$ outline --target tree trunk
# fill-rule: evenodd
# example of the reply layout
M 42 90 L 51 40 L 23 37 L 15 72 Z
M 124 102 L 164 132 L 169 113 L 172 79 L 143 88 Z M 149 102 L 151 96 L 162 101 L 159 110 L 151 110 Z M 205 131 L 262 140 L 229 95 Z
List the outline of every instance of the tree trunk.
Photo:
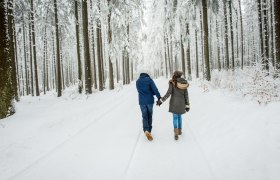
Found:
M 275 21 L 276 25 L 275 26 L 275 40 L 276 48 L 275 46 L 276 54 L 276 69 L 279 70 L 280 70 L 280 0 L 275 0 L 274 5 Z
M 102 55 L 101 40 L 101 34 L 100 36 L 101 31 L 101 27 L 100 23 L 102 23 L 98 21 L 97 28 L 96 33 L 97 31 L 97 47 L 98 61 L 97 59 L 98 63 L 98 71 L 99 87 L 99 91 L 103 91 L 103 87 L 102 72 Z
M 46 77 L 46 63 L 47 59 L 46 58 L 47 50 L 46 46 L 47 42 L 46 25 L 45 24 L 44 40 L 44 51 L 43 56 L 44 58 L 43 63 L 44 61 L 43 66 L 43 81 L 44 89 L 43 87 L 44 91 L 44 94 L 46 94 L 46 80 L 47 82 Z
M 263 28 L 262 15 L 262 11 L 261 0 L 258 0 L 258 15 L 259 31 L 260 47 L 260 53 L 261 59 L 263 62 L 264 57 L 264 53 L 263 46 L 264 48 L 263 41 Z
M 46 90 L 49 91 L 50 90 L 49 85 L 49 67 L 48 52 L 48 48 L 47 39 L 46 41 L 46 49 L 45 53 L 46 51 L 45 57 L 46 55 L 45 59 L 46 57 Z
M 94 32 L 92 29 L 92 46 L 93 50 L 92 48 L 93 54 L 93 69 L 94 73 L 93 71 L 94 75 L 93 73 L 94 83 L 94 89 L 97 89 L 97 75 L 96 71 L 97 73 L 96 66 L 96 62 L 95 53 L 96 55 L 95 46 L 95 41 Z
M 14 21 L 13 8 L 14 10 L 13 4 L 13 0 L 8 0 L 7 4 L 8 24 L 9 45 L 9 57 L 11 61 L 12 73 L 12 78 L 13 94 L 15 95 L 15 99 L 18 101 L 19 101 L 18 92 L 17 71 L 16 65 L 15 48 L 15 42 L 14 25 Z
M 58 19 L 57 10 L 58 12 L 57 5 L 57 0 L 54 0 L 54 4 L 55 18 L 55 23 L 56 39 L 56 52 L 57 68 L 56 66 L 57 70 L 57 85 L 58 97 L 61 97 L 62 93 L 62 85 L 61 70 L 60 47 L 59 34 Z
M 218 19 L 216 15 L 216 31 L 217 45 L 217 54 L 218 68 L 219 72 L 221 70 L 221 66 L 220 55 L 220 43 L 219 45 L 220 41 L 219 32 L 218 23 Z
M 55 36 L 52 32 L 52 34 L 53 40 L 52 38 L 53 44 L 53 62 L 54 76 L 54 83 L 53 83 L 57 92 L 58 92 L 58 78 L 57 74 L 56 61 L 55 45 Z
M 36 39 L 35 32 L 34 17 L 34 13 L 33 0 L 31 0 L 31 20 L 32 36 L 32 40 L 33 50 L 34 66 L 35 80 L 36 96 L 40 96 L 39 86 L 38 77 L 37 59 L 36 52 Z
M 111 0 L 106 1 L 108 2 L 109 11 L 108 18 L 108 42 L 109 50 L 108 54 L 109 60 L 109 89 L 112 90 L 114 89 L 114 82 L 113 69 L 113 65 L 111 61 L 111 48 L 112 38 L 111 21 Z
M 269 64 L 268 60 L 269 56 L 269 43 L 268 26 L 268 9 L 267 11 L 268 6 L 268 2 L 267 0 L 263 0 L 263 5 L 264 5 L 263 9 L 264 9 L 263 13 L 264 17 L 263 19 L 264 31 L 264 57 L 262 62 L 264 69 L 269 70 Z
M 100 23 L 100 28 L 101 26 L 100 31 L 100 49 L 101 53 L 100 51 L 101 55 L 101 68 L 102 80 L 102 84 L 104 90 L 105 87 L 105 76 L 104 61 L 104 55 L 103 42 L 103 38 L 102 33 L 103 35 L 102 30 L 102 26 Z
M 102 26 L 101 24 L 100 35 L 100 39 L 101 55 L 101 66 L 102 72 L 101 70 L 102 74 L 102 84 L 104 90 L 105 88 L 105 70 L 104 66 L 105 68 L 104 53 L 104 47 L 105 45 L 103 43 L 104 39 L 103 41 L 103 35 Z M 105 38 L 105 35 L 104 36 Z M 106 43 L 106 40 L 105 41 Z
M 168 35 L 167 35 L 166 39 L 167 43 L 166 41 L 167 45 L 166 43 L 167 49 L 167 51 L 168 55 L 167 53 L 168 57 L 168 62 L 169 70 L 169 74 L 172 75 L 171 61 L 172 57 L 171 59 L 170 51 L 169 42 Z
M 236 44 L 235 48 L 236 50 L 236 54 L 235 58 L 236 56 L 235 60 L 236 62 L 237 60 L 237 64 L 235 61 L 235 68 L 236 67 L 240 66 L 240 62 L 238 61 L 240 60 L 239 45 L 240 41 L 239 43 L 239 30 L 238 26 L 239 18 L 237 10 L 235 12 L 236 16 L 235 29 L 236 27 L 235 31 L 236 41 L 235 45 Z
M 192 79 L 191 72 L 191 64 L 190 49 L 190 38 L 191 40 L 189 30 L 189 25 L 187 22 L 186 27 L 186 31 L 188 39 L 187 44 L 187 53 L 186 51 L 187 59 L 187 64 L 188 68 L 187 66 L 188 72 L 188 80 L 191 80 Z
M 169 51 L 170 49 L 170 64 L 169 62 L 170 68 L 170 74 L 172 75 L 174 70 L 174 66 L 173 55 L 174 48 L 173 50 L 173 44 L 172 37 L 170 37 L 170 42 L 169 43 L 170 47 Z
M 119 76 L 119 70 L 118 57 L 116 60 L 116 74 L 117 82 L 118 84 L 120 79 Z
M 229 5 L 230 17 L 230 28 L 231 44 L 231 48 L 232 60 L 231 58 L 232 62 L 232 68 L 234 71 L 235 67 L 235 63 L 234 50 L 234 43 L 233 30 L 233 26 L 232 15 L 233 17 L 232 10 L 232 0 L 228 1 Z
M 167 79 L 168 75 L 168 73 L 167 60 L 168 62 L 167 57 L 168 59 L 167 55 L 167 51 L 166 40 L 166 36 L 164 32 L 164 47 L 165 61 L 165 75 Z
M 30 66 L 31 82 L 31 93 L 33 97 L 34 95 L 34 89 L 33 74 L 33 58 L 32 43 L 32 37 L 31 22 L 31 15 L 29 15 L 29 42 L 30 48 L 29 46 L 30 54 Z
M 25 25 L 24 16 L 22 16 L 23 28 L 23 44 L 24 58 L 25 74 L 25 80 L 26 90 L 26 94 L 28 95 L 30 94 L 29 89 L 29 84 L 28 71 L 27 60 L 26 45 L 26 38 Z
M 225 29 L 225 52 L 224 50 L 225 56 L 225 62 L 226 68 L 228 71 L 229 67 L 229 54 L 228 39 L 228 23 L 227 16 L 228 18 L 227 11 L 227 2 L 224 2 L 224 13 Z
M 126 52 L 126 74 L 127 78 L 126 76 L 127 82 L 128 85 L 130 82 L 130 71 L 129 66 L 130 68 L 129 64 L 130 64 L 129 54 L 130 53 Z
M 78 0 L 75 0 L 75 10 L 76 26 L 76 40 L 77 52 L 78 68 L 78 77 L 79 81 L 78 86 L 80 95 L 82 92 L 83 87 L 82 76 L 82 67 L 81 60 L 80 45 L 79 28 L 79 15 L 78 4 Z
M 274 25 L 275 27 L 274 14 L 274 0 L 270 0 L 270 30 L 271 34 L 270 32 L 271 38 L 271 56 L 270 56 L 272 63 L 272 64 L 275 68 L 275 30 Z
M 240 31 L 241 43 L 240 41 L 241 45 L 241 69 L 243 69 L 244 63 L 244 40 L 243 25 L 243 20 L 242 9 L 240 0 L 238 0 L 239 6 L 240 22 L 240 29 L 241 33 Z
M 195 30 L 195 37 L 196 51 L 196 78 L 199 78 L 199 69 L 198 54 L 198 37 L 197 30 Z
M 130 67 L 129 69 L 130 65 L 130 59 L 129 52 L 126 48 L 126 60 L 127 58 L 126 64 L 127 62 L 126 67 L 127 82 L 128 85 L 130 82 Z M 127 29 L 128 45 L 129 47 L 130 39 L 130 35 L 129 37 L 130 32 L 129 25 L 129 21 L 128 19 Z
M 130 81 L 133 81 L 134 77 L 133 75 L 134 73 L 134 66 L 133 61 L 130 61 Z
M 13 28 L 14 44 L 14 48 L 15 64 L 16 66 L 15 67 L 16 69 L 15 70 L 16 74 L 15 75 L 17 84 L 15 96 L 16 101 L 19 101 L 20 83 L 20 79 L 19 75 L 20 77 L 19 68 L 18 58 L 17 51 L 17 42 L 18 44 L 17 39 L 16 32 L 15 23 L 13 23 Z
M 201 54 L 201 58 L 202 70 L 203 80 L 205 76 L 204 61 L 204 48 L 203 43 L 204 45 L 203 40 L 203 36 L 204 38 L 203 33 L 203 27 L 202 12 L 202 8 L 200 8 L 200 21 L 201 35 L 201 50 L 202 48 Z
M 21 85 L 22 84 L 21 88 L 22 86 L 22 91 L 20 91 L 21 93 L 20 94 L 21 96 L 25 96 L 25 86 L 23 78 L 24 79 L 23 65 L 19 66 L 21 67 L 21 74 L 20 72 L 21 77 L 19 77 L 20 81 Z
M 12 107 L 12 103 L 14 96 L 13 92 L 12 75 L 11 67 L 12 63 L 9 57 L 9 43 L 7 37 L 8 37 L 7 30 L 6 11 L 5 6 L 5 2 L 4 0 L 0 0 L 0 25 L 1 23 L 0 30 L 0 55 L 1 59 L 0 64 L 0 98 L 0 119 L 4 118 L 14 113 L 15 112 L 10 110 L 14 109 L 10 107 Z
M 85 66 L 85 86 L 86 94 L 92 94 L 92 88 L 91 71 L 91 65 L 90 56 L 89 43 L 88 26 L 88 13 L 87 4 L 88 0 L 84 0 L 83 3 L 83 12 L 82 10 L 83 18 L 83 26 L 84 42 Z
M 210 69 L 209 58 L 209 46 L 208 29 L 208 16 L 207 12 L 208 8 L 207 4 L 207 0 L 202 0 L 203 17 L 204 36 L 204 50 L 205 66 L 205 77 L 207 81 L 210 81 L 211 79 Z
M 185 65 L 185 55 L 183 43 L 182 36 L 181 34 L 181 41 L 180 39 L 181 45 L 181 53 L 182 67 L 183 73 L 186 78 Z
M 94 21 L 95 21 L 92 14 L 91 15 L 91 30 L 92 50 L 91 48 L 92 52 L 92 74 L 91 72 L 92 76 L 92 87 L 94 84 L 94 89 L 97 89 L 97 75 L 96 71 L 97 73 L 96 66 L 96 57 L 95 44 L 94 25 Z M 93 4 L 92 0 L 90 0 L 90 12 L 93 12 L 94 11 Z
M 126 83 L 125 67 L 125 50 L 123 50 L 122 55 L 122 71 L 123 81 L 123 85 L 127 84 Z
M 65 84 L 64 71 L 64 64 L 63 66 L 64 62 L 63 58 L 62 45 L 62 36 L 63 36 L 60 28 L 60 35 L 59 39 L 60 43 L 59 46 L 60 44 L 60 59 L 61 63 L 60 61 L 61 69 L 61 78 L 62 82 L 61 80 L 62 86 L 62 90 L 66 89 L 65 88 Z

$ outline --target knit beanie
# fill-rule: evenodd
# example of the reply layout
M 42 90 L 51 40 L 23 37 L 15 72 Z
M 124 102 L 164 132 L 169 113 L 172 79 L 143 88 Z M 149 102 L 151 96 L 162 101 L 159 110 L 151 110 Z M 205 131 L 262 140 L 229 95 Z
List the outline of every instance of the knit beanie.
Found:
M 181 71 L 176 71 L 172 74 L 177 78 L 178 78 L 182 76 L 183 74 L 183 72 Z

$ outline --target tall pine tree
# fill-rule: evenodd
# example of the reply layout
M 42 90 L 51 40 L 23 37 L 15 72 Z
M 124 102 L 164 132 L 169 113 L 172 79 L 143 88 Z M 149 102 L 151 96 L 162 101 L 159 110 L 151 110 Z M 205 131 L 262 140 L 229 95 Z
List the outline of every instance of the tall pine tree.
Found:
M 14 97 L 12 83 L 12 64 L 10 59 L 8 56 L 9 51 L 8 53 L 9 48 L 8 43 L 7 24 L 6 17 L 5 4 L 5 0 L 0 0 L 0 25 L 1 23 L 0 30 L 0 98 L 0 119 L 4 118 L 14 113 L 13 108 L 11 108 L 12 106 L 12 102 Z
M 57 88 L 58 96 L 59 98 L 62 94 L 62 85 L 61 68 L 61 64 L 60 47 L 59 33 L 58 20 L 58 13 L 57 4 L 57 0 L 54 0 L 54 4 L 55 18 L 55 23 L 56 39 L 56 44 L 57 52 L 56 50 L 57 67 L 56 65 L 57 71 L 56 69 L 57 75 Z
M 88 24 L 88 4 L 87 6 L 88 1 L 87 0 L 83 0 L 83 7 L 82 11 L 83 19 L 83 26 L 84 44 L 84 48 L 85 66 L 85 89 L 87 94 L 91 94 L 92 93 L 92 89 L 91 68 L 90 54 L 89 43 Z

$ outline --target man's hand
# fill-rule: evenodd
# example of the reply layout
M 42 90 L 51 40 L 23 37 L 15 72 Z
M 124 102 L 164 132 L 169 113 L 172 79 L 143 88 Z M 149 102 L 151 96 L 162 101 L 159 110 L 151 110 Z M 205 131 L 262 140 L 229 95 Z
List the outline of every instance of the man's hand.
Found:
M 158 99 L 158 101 L 156 103 L 157 106 L 160 106 L 162 103 L 161 99 Z
M 189 112 L 190 109 L 190 105 L 187 105 L 185 106 L 186 112 Z

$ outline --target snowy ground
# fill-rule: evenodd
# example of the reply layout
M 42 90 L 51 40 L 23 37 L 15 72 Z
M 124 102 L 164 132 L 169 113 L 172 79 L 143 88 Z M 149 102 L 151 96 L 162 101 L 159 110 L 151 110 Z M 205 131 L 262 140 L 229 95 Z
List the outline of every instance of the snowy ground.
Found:
M 0 120 L 0 180 L 7 180 L 139 180 L 225 180 L 280 180 L 280 103 L 273 103 L 263 107 L 257 104 L 217 90 L 206 93 L 192 83 L 189 89 L 191 108 L 190 113 L 183 116 L 183 134 L 177 142 L 173 138 L 172 115 L 167 112 L 168 102 L 159 107 L 154 106 L 154 127 L 153 132 L 154 142 L 147 141 L 141 129 L 141 117 L 137 99 L 137 94 L 134 82 L 122 89 L 95 93 L 87 98 L 83 96 L 67 95 L 61 98 L 49 95 L 38 98 L 24 97 L 17 107 L 17 114 L 4 120 Z M 160 79 L 155 81 L 162 95 L 167 91 L 167 80 Z

